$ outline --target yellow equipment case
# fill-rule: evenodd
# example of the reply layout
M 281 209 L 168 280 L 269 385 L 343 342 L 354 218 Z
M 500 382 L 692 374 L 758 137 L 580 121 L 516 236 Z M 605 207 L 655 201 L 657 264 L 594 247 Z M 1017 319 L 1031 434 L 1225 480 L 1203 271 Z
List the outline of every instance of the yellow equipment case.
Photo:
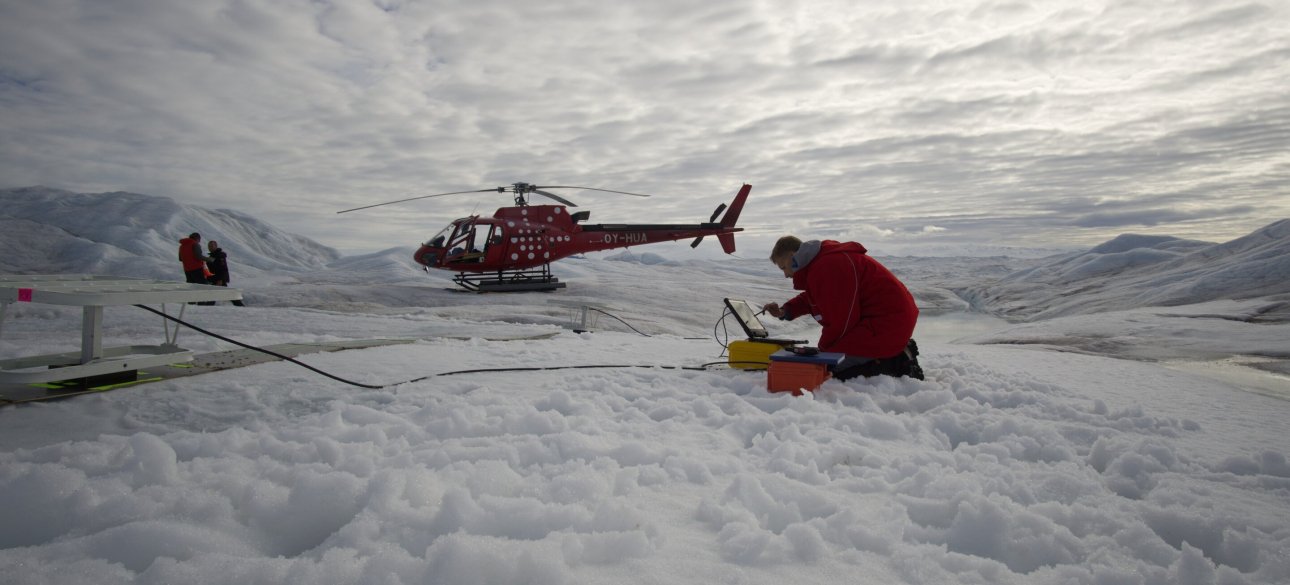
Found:
M 739 340 L 728 343 L 729 366 L 733 368 L 762 370 L 767 368 L 769 364 L 769 355 L 783 348 L 781 344 L 746 340 Z

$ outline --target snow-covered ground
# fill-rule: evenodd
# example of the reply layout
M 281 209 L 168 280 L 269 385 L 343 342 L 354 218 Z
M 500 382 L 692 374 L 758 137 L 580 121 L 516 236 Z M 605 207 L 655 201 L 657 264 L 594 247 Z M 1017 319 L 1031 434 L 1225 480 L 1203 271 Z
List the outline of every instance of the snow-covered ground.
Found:
M 1052 259 L 884 257 L 909 283 L 926 310 L 917 333 L 928 378 L 831 381 L 804 397 L 767 393 L 764 373 L 724 369 L 720 340 L 741 338 L 732 319 L 721 327 L 722 297 L 783 301 L 791 290 L 761 251 L 744 251 L 751 259 L 687 260 L 685 244 L 560 261 L 554 269 L 569 288 L 553 293 L 478 295 L 446 291 L 447 275 L 419 273 L 400 249 L 292 271 L 233 268 L 250 306 L 188 306 L 184 316 L 200 326 L 252 344 L 396 337 L 417 343 L 302 357 L 314 367 L 381 389 L 356 388 L 281 361 L 0 412 L 0 583 L 812 583 L 1290 584 L 1290 378 L 1285 368 L 1290 327 L 1277 310 L 1280 294 L 1132 307 L 1013 324 L 971 311 L 956 291 L 979 303 L 993 282 L 1032 268 L 1053 273 Z M 0 357 L 74 350 L 79 339 L 80 311 L 16 303 L 5 313 Z M 134 307 L 107 309 L 108 344 L 156 343 L 162 334 L 160 319 Z M 590 334 L 567 329 L 576 302 L 595 304 L 640 331 L 602 314 Z M 233 349 L 232 345 L 185 330 L 180 344 L 200 352 Z M 775 335 L 815 339 L 813 325 L 767 321 Z M 1027 297 L 1014 285 L 1008 302 L 1046 302 L 1048 289 Z M 28 219 L 26 234 L 45 233 L 38 220 Z

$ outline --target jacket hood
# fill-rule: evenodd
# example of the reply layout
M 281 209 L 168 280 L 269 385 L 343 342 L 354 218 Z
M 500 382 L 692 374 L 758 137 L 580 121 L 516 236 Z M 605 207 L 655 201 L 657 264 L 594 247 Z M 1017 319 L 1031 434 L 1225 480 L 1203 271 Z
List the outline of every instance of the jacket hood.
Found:
M 820 251 L 822 242 L 818 240 L 810 240 L 802 243 L 799 248 L 794 254 L 792 258 L 792 267 L 794 271 L 802 269 L 812 261 Z
M 793 262 L 794 270 L 801 270 L 811 263 L 819 255 L 840 252 L 851 252 L 864 254 L 868 251 L 860 244 L 855 242 L 839 242 L 831 240 L 810 240 L 802 243 L 798 250 L 793 256 Z

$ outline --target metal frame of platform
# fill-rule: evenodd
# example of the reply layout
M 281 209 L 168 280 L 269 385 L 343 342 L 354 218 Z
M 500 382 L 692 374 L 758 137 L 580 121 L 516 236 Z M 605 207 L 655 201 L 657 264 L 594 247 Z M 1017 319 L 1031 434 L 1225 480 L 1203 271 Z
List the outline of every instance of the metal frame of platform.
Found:
M 164 313 L 166 303 L 180 303 L 180 319 L 187 303 L 241 300 L 243 295 L 239 289 L 198 284 L 97 275 L 76 274 L 72 275 L 0 275 L 0 335 L 8 305 L 16 303 L 34 303 L 83 307 L 81 351 L 0 359 L 0 383 L 36 383 L 71 380 L 132 372 L 138 369 L 192 360 L 193 352 L 176 345 L 180 326 L 174 326 L 173 335 L 168 321 L 163 319 L 164 344 L 158 345 L 138 345 L 103 348 L 103 311 L 105 306 L 160 304 Z
M 552 299 L 547 301 L 548 304 L 565 307 L 571 310 L 570 327 L 573 331 L 579 333 L 592 331 L 596 327 L 598 319 L 597 312 L 606 313 L 610 310 L 605 306 L 594 304 L 588 301 L 573 299 Z

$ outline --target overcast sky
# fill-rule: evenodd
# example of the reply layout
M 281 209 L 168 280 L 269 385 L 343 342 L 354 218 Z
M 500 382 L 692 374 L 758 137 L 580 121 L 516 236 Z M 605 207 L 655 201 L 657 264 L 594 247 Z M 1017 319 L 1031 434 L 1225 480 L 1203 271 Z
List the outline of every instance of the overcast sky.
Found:
M 741 223 L 762 238 L 780 234 L 855 239 L 877 249 L 927 245 L 1067 246 L 1096 244 L 1121 233 L 1161 233 L 1220 242 L 1290 215 L 1290 2 L 1086 0 L 1052 2 L 741 0 L 584 1 L 216 0 L 0 0 L 0 188 L 40 185 L 84 192 L 129 191 L 244 212 L 351 253 L 419 243 L 456 216 L 491 212 L 510 200 L 500 195 L 446 197 L 337 215 L 337 210 L 429 193 L 484 188 L 516 182 L 588 186 L 653 194 L 648 200 L 579 190 L 560 193 L 592 211 L 592 222 L 702 221 L 745 182 L 755 185 Z

